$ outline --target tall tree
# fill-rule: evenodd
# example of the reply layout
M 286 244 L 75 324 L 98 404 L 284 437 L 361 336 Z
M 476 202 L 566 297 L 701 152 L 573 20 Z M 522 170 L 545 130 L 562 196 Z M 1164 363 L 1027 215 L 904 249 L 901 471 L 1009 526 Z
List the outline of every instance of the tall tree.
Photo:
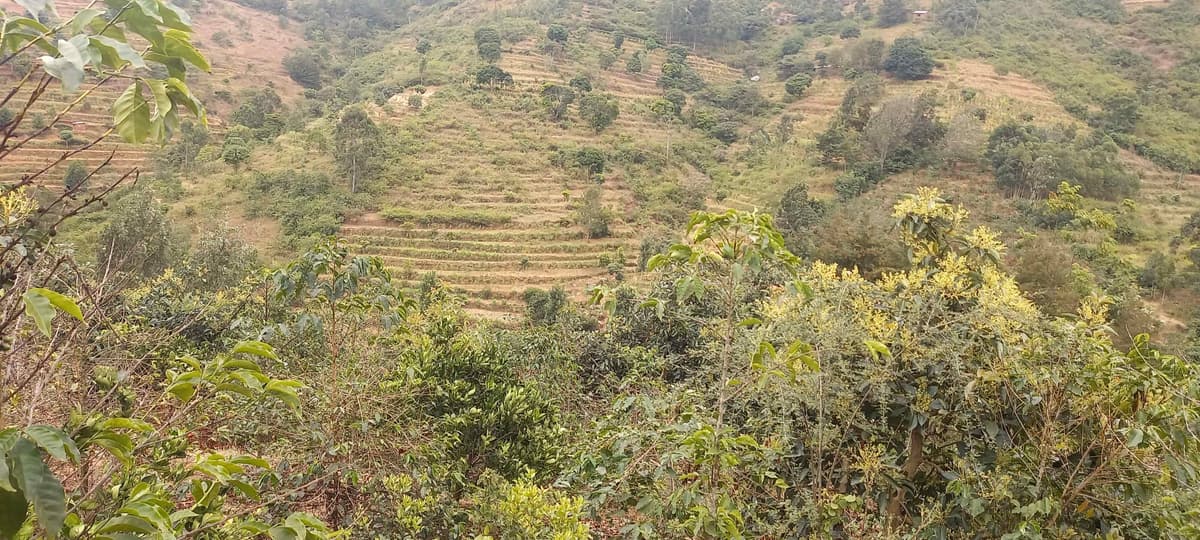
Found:
M 351 194 L 357 192 L 360 182 L 377 168 L 377 159 L 381 150 L 382 142 L 380 130 L 361 107 L 354 106 L 344 111 L 334 133 L 339 169 L 349 177 Z

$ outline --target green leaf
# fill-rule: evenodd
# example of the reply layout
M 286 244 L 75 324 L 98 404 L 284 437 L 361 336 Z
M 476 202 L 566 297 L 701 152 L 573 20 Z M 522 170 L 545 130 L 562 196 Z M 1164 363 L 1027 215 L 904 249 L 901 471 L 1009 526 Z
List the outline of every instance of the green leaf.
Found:
M 892 355 L 890 351 L 886 345 L 878 341 L 871 340 L 867 340 L 863 342 L 868 348 L 872 356 L 877 359 L 883 357 L 890 358 Z
M 738 324 L 739 327 L 748 328 L 756 327 L 761 325 L 762 323 L 761 319 L 752 317 L 741 320 Z
M 145 142 L 150 133 L 151 126 L 149 105 L 142 95 L 139 81 L 135 81 L 116 99 L 113 106 L 114 120 L 118 133 L 126 142 L 135 143 Z
M 167 387 L 166 392 L 183 402 L 189 401 L 196 393 L 195 384 L 188 382 L 177 382 Z
M 287 526 L 277 526 L 270 528 L 267 532 L 267 534 L 271 540 L 296 540 L 303 539 L 306 535 L 304 530 L 299 531 Z
M 194 46 L 190 41 L 190 36 L 185 32 L 180 30 L 172 29 L 164 32 L 164 49 L 166 54 L 170 56 L 181 58 L 189 63 L 206 72 L 210 72 L 211 68 L 207 60 Z
M 18 492 L 0 490 L 0 539 L 6 540 L 15 538 L 27 518 L 29 505 L 22 493 Z
M 206 112 L 201 102 L 192 93 L 187 85 L 181 80 L 173 77 L 165 80 L 172 100 L 177 106 L 181 105 L 190 111 L 203 125 L 207 125 L 207 121 Z
M 25 434 L 39 446 L 52 456 L 61 461 L 67 461 L 78 462 L 79 456 L 79 451 L 74 442 L 65 433 L 58 429 L 47 425 L 34 425 L 25 428 Z
M 98 424 L 97 428 L 101 430 L 126 429 L 146 433 L 155 430 L 149 423 L 139 420 L 127 418 L 116 417 L 107 419 Z
M 168 2 L 161 2 L 159 13 L 162 17 L 164 26 L 187 32 L 190 31 L 192 22 L 189 15 L 182 9 Z
M 114 457 L 128 466 L 131 462 L 131 455 L 133 451 L 133 447 L 132 440 L 126 435 L 110 431 L 105 431 L 96 434 L 89 438 L 85 444 L 90 445 L 95 445 L 105 449 Z
M 270 464 L 264 459 L 248 455 L 242 455 L 234 458 L 228 461 L 236 464 L 253 466 L 264 469 L 270 469 Z
M 84 321 L 82 312 L 74 300 L 69 297 L 45 288 L 32 288 L 29 292 L 34 292 L 46 297 L 54 307 L 81 321 Z
M 82 54 L 75 45 L 68 41 L 58 40 L 59 57 L 43 56 L 41 57 L 46 73 L 62 81 L 63 87 L 66 92 L 75 92 L 82 83 L 85 75 L 84 68 L 86 64 Z
M 10 483 L 10 471 L 8 463 L 8 457 L 7 452 L 0 452 L 0 494 L 7 492 L 12 492 L 17 489 Z
M 235 354 L 243 353 L 274 360 L 278 358 L 273 349 L 270 345 L 259 341 L 241 341 L 231 350 Z
M 289 406 L 293 408 L 299 408 L 301 404 L 297 394 L 295 390 L 303 387 L 302 383 L 292 380 L 274 380 L 266 385 L 265 389 L 268 394 L 282 401 Z
M 1128 431 L 1127 436 L 1126 445 L 1130 448 L 1136 448 L 1140 446 L 1144 438 L 1144 431 L 1139 428 L 1132 428 Z
M 234 479 L 229 481 L 229 485 L 236 489 L 248 498 L 256 501 L 260 499 L 260 495 L 257 489 L 248 483 L 243 481 Z
M 144 518 L 130 515 L 122 515 L 113 517 L 105 521 L 101 533 L 118 533 L 122 532 L 131 533 L 153 534 L 157 530 L 155 526 Z
M 79 11 L 72 17 L 71 24 L 71 29 L 74 34 L 81 34 L 90 24 L 95 18 L 103 14 L 105 11 L 97 8 L 87 8 Z
M 22 296 L 22 300 L 25 305 L 25 313 L 33 319 L 37 327 L 46 337 L 50 337 L 52 332 L 51 323 L 56 313 L 51 304 L 49 299 L 32 291 L 28 291 Z
M 135 68 L 146 68 L 147 66 L 142 56 L 129 45 L 123 41 L 100 35 L 102 36 L 90 36 L 91 45 L 101 50 L 106 65 L 115 68 L 119 68 L 127 63 L 131 65 Z
M 36 446 L 27 440 L 18 438 L 11 451 L 13 462 L 13 475 L 26 499 L 32 503 L 38 522 L 47 535 L 53 538 L 57 537 L 66 517 L 66 505 L 64 489 L 59 481 L 45 464 Z
M 157 22 L 161 23 L 162 19 L 159 13 L 159 2 L 156 0 L 135 0 L 135 4 L 143 15 Z
M 173 104 L 168 95 L 165 81 L 149 79 L 144 81 L 149 88 L 154 99 L 154 107 L 151 114 L 151 122 L 161 120 L 167 116 L 173 109 Z

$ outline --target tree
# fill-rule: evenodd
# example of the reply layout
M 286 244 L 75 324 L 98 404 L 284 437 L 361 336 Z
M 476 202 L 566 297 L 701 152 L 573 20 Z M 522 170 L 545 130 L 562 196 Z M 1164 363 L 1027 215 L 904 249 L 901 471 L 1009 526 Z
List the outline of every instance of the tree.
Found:
M 802 73 L 799 73 L 788 78 L 785 84 L 785 90 L 791 97 L 800 97 L 811 85 L 813 81 L 810 75 Z
M 820 201 L 809 197 L 808 189 L 806 184 L 801 183 L 794 186 L 785 192 L 779 203 L 779 208 L 776 214 L 777 221 L 781 230 L 785 232 L 785 238 L 789 247 L 799 254 L 806 255 L 812 252 L 813 240 L 812 236 L 814 230 L 826 213 L 826 205 Z
M 283 64 L 289 75 L 296 82 L 306 88 L 317 88 L 321 87 L 322 59 L 314 52 L 307 49 L 294 51 L 283 58 Z
M 634 53 L 626 63 L 626 71 L 632 74 L 640 74 L 644 68 L 642 52 L 640 51 Z
M 576 91 L 581 94 L 589 92 L 593 90 L 591 79 L 588 75 L 579 75 L 572 78 L 569 82 L 569 86 Z
M 182 124 L 178 138 L 175 143 L 165 148 L 160 155 L 160 161 L 168 166 L 182 171 L 186 174 L 190 171 L 195 160 L 203 148 L 208 144 L 210 137 L 206 127 L 187 121 Z
M 617 30 L 612 33 L 613 45 L 614 49 L 622 50 L 626 35 L 623 31 Z
M 863 139 L 866 148 L 878 162 L 880 170 L 884 171 L 893 152 L 900 146 L 904 144 L 904 138 L 914 127 L 913 121 L 916 115 L 918 104 L 915 96 L 909 95 L 893 98 L 884 102 L 878 112 L 872 116 L 863 131 Z
M 180 273 L 190 285 L 200 290 L 216 291 L 236 286 L 258 268 L 257 252 L 239 237 L 239 231 L 223 224 L 215 224 L 209 226 L 200 236 L 180 266 Z
M 341 172 L 349 177 L 351 194 L 357 192 L 361 181 L 373 175 L 378 167 L 378 159 L 382 150 L 382 136 L 379 129 L 362 108 L 355 106 L 344 110 L 341 118 L 334 131 L 335 155 Z
M 497 42 L 488 42 L 478 45 L 478 53 L 481 58 L 487 62 L 494 64 L 500 60 L 502 53 L 500 44 Z
M 859 27 L 855 26 L 850 26 L 845 28 L 840 32 L 839 37 L 842 39 L 848 39 L 857 38 L 861 36 L 861 31 Z
M 1155 252 L 1150 256 L 1138 277 L 1138 284 L 1148 289 L 1156 289 L 1164 292 L 1173 286 L 1176 270 L 1174 257 L 1160 252 Z
M 552 121 L 559 121 L 565 118 L 570 105 L 575 101 L 576 95 L 575 91 L 569 87 L 551 83 L 544 84 L 541 92 L 543 105 L 546 109 L 549 117 Z
M 967 111 L 953 117 L 947 127 L 940 151 L 941 158 L 950 166 L 952 171 L 957 172 L 959 164 L 966 162 L 977 162 L 982 156 L 986 140 L 983 122 Z
M 226 163 L 234 167 L 235 171 L 239 169 L 241 165 L 249 159 L 251 155 L 251 150 L 250 146 L 243 138 L 234 136 L 227 136 L 222 146 L 221 159 Z
M 619 114 L 619 107 L 617 98 L 609 94 L 597 93 L 589 93 L 580 100 L 579 110 L 581 118 L 598 134 L 613 123 Z
M 548 291 L 535 288 L 526 289 L 522 296 L 526 306 L 526 314 L 531 323 L 538 325 L 547 325 L 554 324 L 557 320 L 561 311 L 567 306 L 568 300 L 565 290 L 559 285 Z
M 621 51 L 607 50 L 602 50 L 599 54 L 599 67 L 603 70 L 607 70 L 611 68 L 619 57 L 617 53 Z
M 1129 133 L 1134 130 L 1141 116 L 1140 109 L 1141 104 L 1136 94 L 1131 92 L 1115 92 L 1102 99 L 1102 110 L 1092 122 L 1099 128 L 1114 133 Z
M 877 20 L 878 26 L 885 28 L 892 27 L 907 22 L 911 11 L 904 0 L 884 0 L 879 9 Z
M 612 213 L 603 206 L 601 187 L 593 186 L 586 191 L 579 205 L 575 211 L 575 222 L 582 227 L 589 238 L 593 239 L 609 237 L 610 233 L 610 224 L 612 220 Z
M 495 28 L 489 27 L 481 27 L 474 33 L 474 38 L 479 56 L 487 62 L 492 63 L 499 61 L 501 54 L 501 38 L 500 34 Z
M 980 16 L 978 0 L 947 0 L 942 2 L 938 8 L 936 20 L 940 26 L 955 35 L 960 36 L 975 32 L 978 26 Z
M 928 78 L 935 66 L 932 57 L 918 38 L 903 37 L 895 40 L 883 65 L 885 70 L 900 79 L 905 80 L 915 80 Z
M 432 43 L 427 39 L 421 37 L 416 47 L 416 51 L 420 56 L 418 67 L 419 74 L 422 84 L 424 84 L 428 58 L 428 54 L 432 49 Z
M 562 46 L 566 44 L 569 38 L 569 31 L 562 24 L 551 24 L 548 29 L 547 34 L 547 38 L 552 42 Z
M 607 158 L 604 152 L 594 147 L 583 147 L 576 151 L 574 157 L 575 164 L 587 172 L 588 176 L 593 178 L 605 172 Z
M 171 265 L 178 251 L 166 213 L 166 207 L 148 191 L 139 189 L 125 196 L 114 206 L 108 223 L 101 231 L 97 240 L 96 264 L 105 272 L 129 273 L 140 277 L 154 277 Z
M 76 190 L 86 180 L 89 173 L 87 169 L 81 161 L 71 161 L 64 176 L 64 186 L 69 191 Z
M 689 92 L 697 91 L 705 87 L 705 81 L 682 59 L 686 56 L 673 51 L 669 51 L 667 61 L 661 66 L 661 74 L 658 80 L 658 85 L 665 89 L 677 89 Z
M 481 86 L 485 85 L 494 88 L 498 86 L 511 86 L 513 83 L 512 75 L 497 66 L 490 64 L 481 68 L 476 72 L 475 77 L 476 85 Z
M 69 147 L 75 142 L 75 138 L 73 128 L 69 127 L 65 127 L 59 131 L 59 136 L 65 145 Z

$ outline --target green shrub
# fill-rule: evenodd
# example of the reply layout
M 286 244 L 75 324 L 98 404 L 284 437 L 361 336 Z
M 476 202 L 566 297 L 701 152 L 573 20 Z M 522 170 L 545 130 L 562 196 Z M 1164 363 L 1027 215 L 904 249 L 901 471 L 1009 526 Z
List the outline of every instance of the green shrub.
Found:
M 416 223 L 426 226 L 438 225 L 445 226 L 463 226 L 484 227 L 497 226 L 512 222 L 513 216 L 495 211 L 487 210 L 472 210 L 452 208 L 433 210 L 417 210 L 401 208 L 389 208 L 381 211 L 381 215 L 386 219 L 399 223 Z

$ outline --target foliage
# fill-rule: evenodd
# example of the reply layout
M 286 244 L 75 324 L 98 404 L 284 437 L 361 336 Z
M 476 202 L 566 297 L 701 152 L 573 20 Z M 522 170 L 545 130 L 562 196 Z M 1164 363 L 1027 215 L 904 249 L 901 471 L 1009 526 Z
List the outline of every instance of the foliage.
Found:
M 549 399 L 534 387 L 522 384 L 515 375 L 502 347 L 492 339 L 460 333 L 452 327 L 430 336 L 428 342 L 406 349 L 402 354 L 402 363 L 407 369 L 396 374 L 395 391 L 412 393 L 432 423 L 438 455 L 456 471 L 459 482 L 477 480 L 485 470 L 492 470 L 511 481 L 530 473 L 539 480 L 554 474 L 557 468 L 562 429 L 558 422 L 558 411 Z
M 96 242 L 97 249 L 95 260 L 98 268 L 105 272 L 124 273 L 142 277 L 149 277 L 157 275 L 172 264 L 177 252 L 164 205 L 149 190 L 137 189 L 126 194 L 114 206 L 107 225 L 101 230 Z
M 1028 125 L 1009 123 L 995 128 L 988 141 L 986 154 L 995 172 L 997 185 L 1011 195 L 1027 195 L 1031 198 L 1044 196 L 1058 179 L 1081 185 L 1084 194 L 1110 200 L 1128 197 L 1137 191 L 1139 184 L 1138 178 L 1125 170 L 1116 159 L 1118 148 L 1112 140 L 1098 132 L 1086 136 L 1080 135 L 1071 130 L 1041 129 Z
M 492 88 L 512 86 L 514 82 L 511 74 L 494 65 L 488 65 L 478 69 L 475 73 L 475 84 L 478 86 L 487 86 Z
M 399 223 L 417 223 L 423 225 L 463 225 L 479 227 L 493 226 L 509 223 L 514 218 L 510 215 L 490 210 L 474 210 L 454 208 L 422 211 L 399 208 L 388 208 L 381 211 L 381 215 L 386 219 Z
M 256 173 L 246 190 L 256 203 L 250 216 L 261 215 L 271 216 L 278 220 L 286 240 L 291 243 L 332 234 L 337 231 L 350 205 L 349 197 L 340 191 L 329 176 L 321 173 L 280 171 L 268 173 Z
M 224 141 L 221 152 L 221 159 L 226 163 L 232 166 L 237 170 L 244 163 L 249 160 L 251 153 L 251 147 L 243 138 L 235 136 L 228 136 Z
M 492 63 L 499 61 L 501 54 L 501 37 L 499 32 L 493 27 L 480 27 L 474 34 L 474 39 L 479 56 L 487 62 Z
M 382 134 L 377 125 L 367 115 L 361 107 L 350 107 L 343 111 L 341 117 L 334 131 L 334 140 L 339 171 L 350 179 L 350 193 L 357 193 L 360 182 L 370 179 L 378 173 L 380 159 L 382 151 Z
M 910 9 L 904 0 L 884 0 L 880 7 L 876 18 L 878 26 L 885 28 L 896 26 L 907 22 L 910 15 Z
M 553 42 L 561 44 L 565 44 L 569 37 L 569 31 L 563 26 L 559 24 L 551 24 L 547 31 L 547 39 Z
M 615 121 L 619 114 L 619 106 L 617 98 L 609 94 L 599 93 L 590 93 L 580 99 L 579 106 L 580 117 L 598 134 Z
M 185 120 L 182 125 L 177 139 L 173 143 L 162 150 L 159 156 L 160 162 L 169 167 L 186 172 L 192 168 L 201 151 L 210 141 L 209 131 L 203 126 Z
M 915 38 L 903 37 L 895 40 L 892 45 L 887 57 L 882 64 L 884 70 L 902 80 L 915 80 L 928 78 L 933 71 L 934 63 L 932 58 L 919 39 Z
M 661 87 L 668 90 L 675 89 L 687 92 L 695 92 L 706 86 L 704 81 L 686 61 L 687 51 L 675 46 L 668 50 L 667 60 L 661 65 L 661 73 L 657 83 Z
M 565 117 L 570 105 L 575 101 L 576 95 L 575 91 L 570 87 L 551 83 L 547 83 L 543 85 L 541 93 L 543 106 L 546 108 L 549 118 L 553 121 L 562 121 Z
M 292 52 L 283 59 L 283 66 L 287 71 L 290 78 L 305 88 L 320 88 L 323 67 L 321 58 L 314 51 L 303 49 Z
M 89 174 L 87 169 L 82 162 L 76 161 L 71 161 L 64 175 L 63 183 L 66 190 L 73 190 L 83 185 Z
M 975 32 L 978 27 L 981 15 L 980 13 L 979 0 L 945 0 L 938 5 L 936 20 L 940 27 L 956 35 L 960 36 Z
M 644 57 L 641 51 L 637 51 L 626 61 L 626 71 L 632 74 L 639 74 L 643 72 L 644 68 Z
M 556 287 L 548 291 L 535 288 L 528 289 L 523 293 L 522 297 L 526 305 L 526 315 L 531 323 L 544 325 L 556 323 L 561 311 L 568 305 L 568 299 L 565 290 L 561 287 Z
M 582 227 L 589 238 L 603 238 L 610 235 L 610 224 L 613 217 L 611 211 L 603 206 L 601 189 L 594 185 L 585 192 L 575 212 L 575 222 Z

